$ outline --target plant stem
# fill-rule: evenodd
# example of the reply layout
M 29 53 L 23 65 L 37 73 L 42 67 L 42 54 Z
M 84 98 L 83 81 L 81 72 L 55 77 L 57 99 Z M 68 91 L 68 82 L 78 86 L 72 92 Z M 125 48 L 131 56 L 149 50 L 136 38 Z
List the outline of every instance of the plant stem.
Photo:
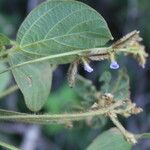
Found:
M 25 62 L 14 66 L 8 68 L 1 72 L 0 73 L 1 74 L 2 74 L 16 68 L 21 67 L 25 65 L 26 65 L 39 62 L 50 60 L 55 59 L 61 57 L 76 55 L 77 55 L 81 56 L 80 55 L 84 56 L 85 55 L 89 52 L 96 50 L 99 50 L 102 54 L 105 53 L 110 53 L 112 51 L 111 47 L 104 47 L 102 48 L 97 48 L 82 50 L 78 50 L 64 53 L 60 54 L 52 55 L 44 57 L 43 57 L 36 59 Z
M 7 149 L 8 150 L 21 150 L 17 148 L 4 142 L 0 141 L 0 146 L 1 146 Z
M 116 114 L 111 112 L 110 114 L 109 112 L 109 116 L 112 121 L 116 127 L 117 127 L 127 140 L 129 142 L 133 144 L 136 144 L 137 142 L 137 141 L 134 135 L 126 130 L 119 121 Z
M 17 85 L 15 85 L 11 87 L 1 93 L 0 94 L 0 99 L 1 99 L 6 96 L 14 92 L 19 89 Z
M 150 139 L 150 133 L 144 133 L 136 135 L 136 138 L 139 139 Z
M 26 114 L 18 115 L 4 115 L 0 116 L 0 120 L 3 121 L 15 121 L 19 122 L 32 123 L 45 124 L 54 123 L 65 124 L 66 122 L 83 120 L 89 117 L 93 117 L 103 115 L 108 113 L 109 112 L 110 112 L 116 108 L 121 107 L 123 103 L 119 101 L 109 107 L 97 110 L 86 112 L 67 114 L 54 114 L 34 115 L 24 115 Z

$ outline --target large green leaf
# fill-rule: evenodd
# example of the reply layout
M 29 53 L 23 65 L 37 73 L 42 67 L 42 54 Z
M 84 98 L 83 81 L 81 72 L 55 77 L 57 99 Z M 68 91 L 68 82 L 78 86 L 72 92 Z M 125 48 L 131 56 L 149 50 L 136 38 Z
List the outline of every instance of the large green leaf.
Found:
M 124 138 L 122 134 L 115 128 L 114 128 L 112 129 L 111 129 L 105 132 L 100 135 L 92 142 L 87 149 L 88 150 L 131 150 L 132 145 L 127 142 Z
M 8 73 L 4 74 L 1 74 L 0 77 L 0 92 L 1 92 L 5 89 L 8 84 L 10 80 L 10 74 Z M 6 69 L 7 66 L 3 63 L 1 63 L 0 66 L 0 70 L 2 70 Z
M 114 95 L 114 99 L 117 100 L 125 100 L 130 98 L 129 83 L 129 78 L 127 74 L 125 69 L 122 70 L 121 69 L 115 79 L 113 78 L 112 77 L 110 72 L 104 72 L 100 78 L 100 81 L 104 82 L 103 86 L 101 88 L 101 92 L 106 93 L 110 93 Z
M 12 71 L 16 81 L 24 96 L 26 104 L 29 109 L 33 111 L 37 111 L 41 109 L 48 97 L 50 91 L 52 78 L 52 69 L 49 63 L 45 62 L 41 62 L 43 63 L 39 63 L 26 65 L 22 67 L 14 69 Z M 31 59 L 33 59 L 33 57 L 29 56 L 28 55 L 21 52 L 22 53 L 11 54 L 10 57 L 10 63 L 11 65 L 15 65 L 19 63 L 27 61 Z
M 17 41 L 19 44 L 22 51 L 27 52 L 31 54 L 44 55 L 50 55 L 79 50 L 90 48 L 94 48 L 98 46 L 104 46 L 109 40 L 113 38 L 103 17 L 92 8 L 80 2 L 67 0 L 57 0 L 53 1 L 47 1 L 42 4 L 32 11 L 25 20 L 21 26 L 18 32 L 17 37 Z M 69 58 L 65 59 L 63 57 L 63 61 L 61 58 L 61 63 L 71 62 L 73 58 Z M 59 63 L 60 59 L 56 61 Z

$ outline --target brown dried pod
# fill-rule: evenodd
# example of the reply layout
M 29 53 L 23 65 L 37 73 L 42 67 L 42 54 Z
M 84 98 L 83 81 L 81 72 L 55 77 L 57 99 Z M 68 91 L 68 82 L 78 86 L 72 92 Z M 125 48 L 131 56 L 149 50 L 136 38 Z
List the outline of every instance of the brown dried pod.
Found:
M 78 62 L 74 62 L 70 64 L 68 71 L 68 78 L 67 76 L 68 83 L 71 88 L 75 86 L 75 83 L 78 69 Z
M 126 35 L 122 38 L 115 42 L 112 46 L 112 48 L 117 49 L 129 47 L 135 43 L 136 42 L 141 42 L 142 40 L 142 39 L 139 35 L 140 32 L 136 30 L 135 30 L 131 32 Z

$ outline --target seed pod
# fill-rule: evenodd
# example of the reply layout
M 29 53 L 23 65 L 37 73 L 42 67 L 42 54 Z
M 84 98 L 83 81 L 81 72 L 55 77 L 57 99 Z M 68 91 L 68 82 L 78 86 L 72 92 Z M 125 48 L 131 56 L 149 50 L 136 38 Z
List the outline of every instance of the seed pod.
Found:
M 137 44 L 137 42 L 141 42 L 142 40 L 142 39 L 139 34 L 139 31 L 135 30 L 136 31 L 133 31 L 129 33 L 119 40 L 115 42 L 112 46 L 114 49 L 125 48 L 126 48 L 132 45 L 136 42 Z
M 68 72 L 68 77 L 67 80 L 68 78 L 68 83 L 71 88 L 75 86 L 75 83 L 77 74 L 78 66 L 78 62 L 74 62 L 71 64 L 70 65 Z

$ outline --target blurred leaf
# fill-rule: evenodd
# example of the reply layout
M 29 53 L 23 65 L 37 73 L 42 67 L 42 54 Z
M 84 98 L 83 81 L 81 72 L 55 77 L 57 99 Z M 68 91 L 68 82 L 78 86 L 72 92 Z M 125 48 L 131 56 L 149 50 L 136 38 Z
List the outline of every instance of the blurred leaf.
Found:
M 46 110 L 51 113 L 53 114 L 54 113 L 58 114 L 59 113 L 69 111 L 73 106 L 77 104 L 77 102 L 79 99 L 79 98 L 76 93 L 75 93 L 73 89 L 71 89 L 68 85 L 64 85 L 63 87 L 56 92 L 51 94 L 48 99 L 47 103 L 45 105 Z M 48 133 L 52 134 L 56 133 L 55 134 L 64 128 L 64 126 L 62 125 L 47 125 L 49 126 L 45 126 L 44 128 Z
M 92 106 L 96 100 L 96 95 L 97 91 L 95 87 L 92 83 L 93 82 L 79 75 L 77 77 L 76 84 L 74 88 L 75 92 L 84 100 L 81 101 L 82 105 L 82 106 L 89 107 L 87 106 Z
M 0 13 L 0 32 L 8 36 L 13 36 L 11 35 L 15 33 L 15 29 L 16 23 L 18 20 L 17 20 L 19 16 L 17 14 L 13 15 L 15 14 L 9 15 L 7 15 Z
M 132 145 L 127 142 L 124 138 L 123 136 L 118 129 L 114 128 L 111 129 L 107 131 L 106 131 L 100 135 L 88 146 L 87 150 L 131 150 L 132 146 Z
M 87 5 L 77 1 L 64 0 L 59 0 L 55 1 L 46 1 L 40 5 L 30 13 L 21 26 L 18 32 L 17 37 L 17 42 L 19 43 L 21 50 L 30 54 L 41 55 L 53 55 L 60 54 L 73 51 L 92 48 L 99 46 L 104 46 L 107 42 L 113 38 L 109 30 L 106 22 L 102 16 L 93 9 Z M 72 62 L 77 57 L 75 56 L 71 57 L 63 58 L 62 57 L 54 60 L 57 64 L 61 63 L 65 63 Z
M 2 92 L 7 86 L 10 80 L 10 76 L 11 78 L 10 73 L 6 72 L 8 73 L 2 74 L 0 76 L 0 92 Z M 5 70 L 6 69 L 6 65 L 4 63 L 0 63 L 0 70 Z
M 70 108 L 68 107 L 76 104 L 78 100 L 78 96 L 77 95 L 74 91 L 75 90 L 71 89 L 68 85 L 63 86 L 60 90 L 56 91 L 58 92 L 53 93 L 50 95 L 46 104 L 45 107 L 48 111 L 48 112 L 55 113 L 62 113 L 60 112 L 64 111 L 62 112 L 67 111 L 67 107 Z
M 9 38 L 4 35 L 0 33 L 0 48 L 3 46 L 11 44 L 10 43 L 10 42 Z
M 29 109 L 33 111 L 38 111 L 42 108 L 46 101 L 49 95 L 51 87 L 52 77 L 52 69 L 49 63 L 47 62 L 43 62 L 39 63 L 26 65 L 22 67 L 18 68 L 12 70 L 13 74 L 18 85 L 24 96 L 26 104 Z M 21 62 L 24 62 L 29 60 L 32 59 L 31 56 L 26 55 L 28 54 L 20 53 L 15 53 L 17 54 L 13 54 L 9 55 L 10 59 L 10 65 L 15 65 Z
M 101 92 L 106 93 L 110 93 L 114 95 L 114 99 L 117 100 L 125 100 L 130 98 L 129 83 L 129 78 L 125 70 L 125 69 L 121 70 L 120 70 L 118 75 L 115 79 L 111 77 L 111 76 L 110 72 L 104 72 L 100 78 L 100 81 L 105 83 L 103 85 L 101 88 Z
M 111 79 L 112 77 L 110 72 L 106 71 L 107 72 L 104 72 L 100 78 L 100 82 L 104 82 L 102 87 L 101 88 L 101 92 L 108 93 L 110 92 L 110 85 Z

